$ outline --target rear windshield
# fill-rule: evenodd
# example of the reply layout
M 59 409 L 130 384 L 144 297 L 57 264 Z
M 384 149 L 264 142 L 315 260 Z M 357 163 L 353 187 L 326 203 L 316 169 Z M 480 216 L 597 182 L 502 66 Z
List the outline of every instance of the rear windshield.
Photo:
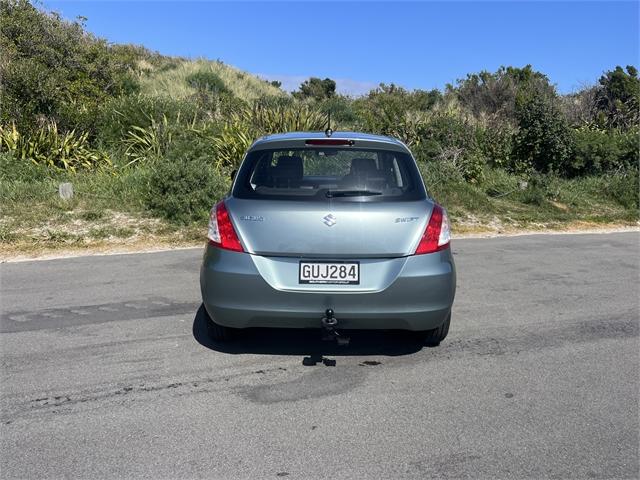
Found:
M 308 200 L 326 201 L 328 198 L 353 201 L 406 200 L 415 200 L 424 199 L 426 195 L 416 166 L 411 156 L 405 153 L 385 150 L 325 148 L 286 150 L 260 150 L 251 152 L 243 162 L 234 186 L 233 195 L 240 198 L 256 198 Z

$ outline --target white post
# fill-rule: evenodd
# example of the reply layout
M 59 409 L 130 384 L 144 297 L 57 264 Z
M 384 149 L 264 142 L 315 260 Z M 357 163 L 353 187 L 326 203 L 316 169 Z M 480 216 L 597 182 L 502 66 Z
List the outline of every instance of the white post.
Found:
M 72 196 L 74 195 L 73 186 L 71 183 L 63 183 L 59 184 L 59 197 L 65 200 L 69 200 L 74 197 Z

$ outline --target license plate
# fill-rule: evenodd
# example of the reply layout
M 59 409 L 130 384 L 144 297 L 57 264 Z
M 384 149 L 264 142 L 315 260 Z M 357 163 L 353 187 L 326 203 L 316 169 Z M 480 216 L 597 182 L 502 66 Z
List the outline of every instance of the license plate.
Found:
M 310 262 L 300 261 L 299 266 L 299 284 L 359 284 L 359 262 L 322 262 L 318 261 Z

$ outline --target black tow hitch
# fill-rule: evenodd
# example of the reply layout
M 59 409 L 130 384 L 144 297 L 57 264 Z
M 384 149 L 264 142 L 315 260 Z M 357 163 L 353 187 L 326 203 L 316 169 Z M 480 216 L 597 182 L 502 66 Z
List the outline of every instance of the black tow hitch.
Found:
M 321 320 L 321 325 L 323 330 L 323 334 L 322 339 L 328 341 L 335 340 L 338 345 L 345 346 L 349 344 L 351 338 L 341 335 L 337 330 L 338 320 L 335 318 L 333 310 L 329 308 L 325 312 L 325 316 Z

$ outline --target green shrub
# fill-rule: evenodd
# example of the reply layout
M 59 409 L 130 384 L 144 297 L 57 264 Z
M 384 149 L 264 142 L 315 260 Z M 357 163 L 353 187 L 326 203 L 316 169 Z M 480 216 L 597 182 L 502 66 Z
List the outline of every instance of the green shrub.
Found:
M 216 149 L 214 139 L 221 133 L 217 125 L 209 124 L 205 124 L 200 127 L 179 130 L 175 132 L 172 143 L 169 145 L 168 152 L 169 156 L 175 155 L 177 150 L 181 154 L 189 158 L 201 158 L 207 161 L 210 165 L 215 165 L 215 159 Z M 225 172 L 231 172 L 228 168 Z M 223 169 L 218 169 L 221 173 Z
M 590 175 L 622 169 L 627 169 L 634 165 L 638 165 L 639 158 L 638 141 L 638 131 L 621 132 L 616 130 L 603 130 L 591 128 L 581 128 L 573 131 L 573 156 L 568 170 L 571 175 Z
M 370 91 L 368 95 L 357 99 L 353 103 L 353 108 L 359 119 L 358 128 L 372 133 L 388 135 L 395 135 L 398 125 L 405 122 L 407 113 L 425 112 L 429 111 L 441 100 L 442 96 L 438 90 L 425 91 L 421 90 L 408 91 L 403 88 L 393 84 L 388 85 L 382 84 L 377 88 Z
M 482 179 L 485 164 L 485 160 L 479 148 L 477 128 L 474 123 L 463 117 L 459 112 L 451 111 L 445 111 L 428 115 L 415 127 L 418 138 L 414 146 L 414 150 L 417 156 L 426 160 L 434 160 L 444 164 L 448 164 L 460 173 L 465 180 L 474 183 Z
M 348 97 L 341 95 L 335 95 L 317 104 L 320 110 L 326 114 L 329 112 L 331 113 L 331 126 L 333 130 L 344 129 L 354 125 L 359 120 L 353 108 L 353 101 Z
M 198 110 L 196 104 L 189 100 L 177 100 L 167 97 L 136 94 L 114 98 L 102 105 L 97 123 L 97 135 L 101 143 L 107 147 L 118 150 L 122 148 L 122 142 L 135 127 L 144 128 L 150 127 L 153 123 L 160 124 L 166 119 L 168 123 L 183 122 L 191 122 L 201 119 L 205 113 Z
M 219 95 L 227 93 L 230 93 L 225 84 L 219 76 L 212 71 L 203 69 L 190 74 L 185 78 L 188 85 L 194 88 L 198 91 L 211 92 Z
M 504 119 L 514 119 L 516 115 L 516 106 L 519 100 L 532 95 L 538 97 L 550 98 L 554 96 L 554 88 L 545 74 L 533 70 L 530 64 L 522 68 L 509 66 L 502 66 L 495 72 L 482 71 L 478 73 L 469 74 L 463 79 L 458 80 L 455 87 L 449 86 L 449 93 L 453 94 L 460 101 L 462 105 L 473 113 L 477 118 L 484 115 L 497 116 Z
M 572 142 L 571 132 L 559 110 L 552 102 L 541 96 L 533 96 L 517 108 L 517 114 L 519 130 L 515 138 L 514 153 L 515 157 L 514 168 L 515 172 L 522 172 L 533 169 L 539 172 L 564 172 L 567 168 L 567 163 L 571 156 Z
M 519 197 L 523 203 L 532 205 L 541 206 L 546 202 L 548 195 L 549 180 L 547 175 L 543 175 L 535 172 L 529 179 L 526 189 L 520 193 Z
M 0 0 L 0 48 L 3 54 L 2 69 L 2 108 L 0 112 L 0 123 L 15 123 L 21 131 L 28 132 L 39 125 L 38 120 L 43 117 L 57 123 L 63 131 L 74 129 L 88 130 L 92 127 L 97 107 L 107 98 L 136 90 L 137 83 L 133 74 L 141 50 L 130 47 L 113 48 L 106 40 L 99 39 L 86 32 L 82 23 L 65 21 L 57 14 L 43 12 L 26 0 Z
M 0 127 L 0 151 L 7 151 L 17 158 L 23 161 L 28 161 L 55 169 L 74 171 L 81 169 L 110 168 L 112 164 L 110 159 L 104 152 L 91 148 L 88 139 L 88 132 L 78 133 L 73 130 L 60 134 L 56 123 L 50 122 L 29 135 L 23 135 L 13 124 L 9 127 Z
M 178 117 L 172 124 L 164 116 L 162 122 L 154 122 L 146 128 L 134 127 L 128 134 L 123 143 L 126 147 L 125 154 L 126 166 L 161 159 L 171 150 L 178 149 L 193 156 L 206 156 L 210 162 L 222 168 L 228 165 L 215 162 L 219 137 L 223 135 L 218 124 L 214 122 L 186 122 Z M 235 139 L 230 139 L 232 144 Z
M 329 78 L 321 79 L 316 77 L 312 77 L 302 83 L 301 83 L 298 91 L 293 92 L 293 96 L 302 100 L 307 99 L 313 99 L 319 101 L 335 96 L 336 82 Z
M 213 140 L 215 151 L 215 166 L 220 169 L 237 167 L 251 144 L 258 135 L 253 133 L 250 126 L 240 118 L 236 117 L 224 125 L 223 129 Z
M 201 90 L 188 97 L 190 101 L 194 103 L 200 116 L 214 121 L 221 122 L 232 114 L 241 111 L 249 105 L 247 102 L 230 94 L 220 94 L 205 90 Z
M 464 178 L 466 180 L 471 183 L 476 183 L 482 180 L 485 172 L 485 160 L 477 151 L 466 151 L 454 164 L 458 169 Z
M 477 130 L 478 148 L 487 164 L 495 168 L 501 168 L 513 170 L 512 166 L 513 156 L 513 145 L 516 129 L 506 122 L 494 122 Z
M 201 112 L 207 112 L 209 116 L 216 116 L 224 118 L 230 114 L 242 110 L 248 104 L 240 98 L 234 96 L 225 83 L 212 69 L 202 68 L 185 76 L 185 81 L 190 87 L 194 89 L 195 93 L 188 98 L 196 105 Z
M 204 157 L 194 157 L 189 153 L 176 148 L 170 151 L 166 158 L 156 164 L 149 180 L 149 186 L 146 202 L 147 207 L 154 213 L 176 223 L 184 223 L 206 219 L 211 208 L 215 201 L 223 197 L 229 186 L 229 178 L 217 172 L 208 158 Z
M 267 105 L 263 103 L 256 103 L 251 106 L 231 114 L 219 134 L 212 139 L 215 149 L 215 164 L 220 169 L 236 167 L 242 159 L 248 148 L 255 139 L 263 135 L 281 132 L 319 130 L 323 129 L 326 120 L 324 115 L 317 109 L 306 104 L 285 104 Z
M 124 166 L 126 167 L 134 164 L 159 158 L 167 151 L 172 142 L 174 126 L 169 124 L 168 118 L 164 115 L 161 122 L 156 122 L 154 118 L 151 118 L 151 124 L 145 127 L 134 126 L 128 131 L 126 136 L 122 143 L 125 148 L 125 155 L 127 162 Z
M 276 105 L 269 108 L 260 103 L 256 103 L 250 107 L 245 109 L 239 113 L 255 132 L 258 137 L 267 134 L 296 131 L 318 131 L 323 130 L 326 122 L 326 116 L 317 108 L 310 105 L 298 103 Z
M 617 66 L 614 70 L 606 72 L 600 79 L 596 92 L 596 104 L 598 108 L 599 123 L 603 125 L 628 129 L 640 127 L 640 81 L 637 68 L 629 64 L 625 71 L 621 66 Z
M 450 148 L 459 148 L 465 151 L 478 151 L 478 136 L 476 131 L 476 127 L 470 120 L 458 112 L 454 111 L 438 112 L 425 118 L 420 126 L 420 134 L 419 149 L 422 154 L 431 159 L 435 159 L 439 157 L 443 149 Z

